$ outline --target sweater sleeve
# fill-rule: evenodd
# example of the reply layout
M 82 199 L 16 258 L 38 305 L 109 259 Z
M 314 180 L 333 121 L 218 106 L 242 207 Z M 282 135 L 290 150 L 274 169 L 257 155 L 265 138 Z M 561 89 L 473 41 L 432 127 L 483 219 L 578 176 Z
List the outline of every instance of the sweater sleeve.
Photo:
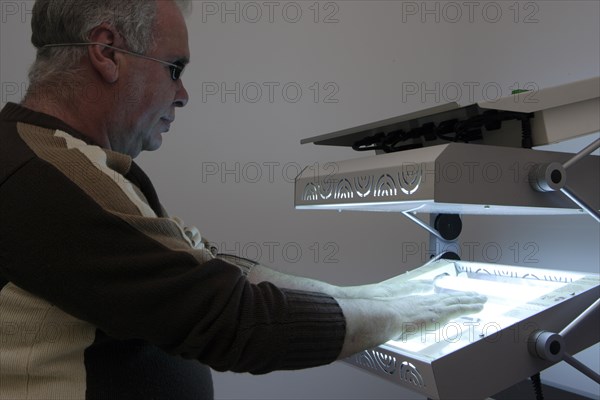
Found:
M 171 353 L 198 360 L 218 370 L 259 373 L 282 369 L 298 369 L 329 363 L 336 359 L 341 349 L 345 333 L 345 321 L 339 305 L 333 298 L 320 294 L 279 289 L 268 283 L 250 284 L 239 267 L 224 259 L 213 257 L 207 250 L 194 248 L 172 219 L 158 217 L 131 199 L 122 175 L 109 176 L 87 157 L 81 157 L 87 149 L 64 148 L 64 142 L 49 136 L 39 143 L 13 137 L 11 145 L 19 147 L 18 153 L 24 161 L 13 168 L 0 181 L 0 276 L 22 288 L 49 301 L 75 317 L 90 322 L 116 339 L 143 339 Z

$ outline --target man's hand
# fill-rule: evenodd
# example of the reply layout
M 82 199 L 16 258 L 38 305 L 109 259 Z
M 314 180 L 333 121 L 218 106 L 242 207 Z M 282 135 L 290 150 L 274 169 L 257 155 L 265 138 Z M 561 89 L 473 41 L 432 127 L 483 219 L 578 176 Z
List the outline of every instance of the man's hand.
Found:
M 433 281 L 429 280 L 412 280 L 408 281 L 401 275 L 376 284 L 371 284 L 358 286 L 344 287 L 339 288 L 341 294 L 340 297 L 345 298 L 381 299 L 382 300 L 408 296 L 433 291 Z
M 346 318 L 347 333 L 343 348 L 339 358 L 344 358 L 361 351 L 381 344 L 387 341 L 401 336 L 407 328 L 417 326 L 431 326 L 437 324 L 441 325 L 456 317 L 463 315 L 476 313 L 481 311 L 487 297 L 471 292 L 464 293 L 420 295 L 393 297 L 384 300 L 378 299 L 337 299 L 343 311 Z
M 405 274 L 378 283 L 359 286 L 342 287 L 311 279 L 288 275 L 257 264 L 249 271 L 248 278 L 252 283 L 267 281 L 284 288 L 325 293 L 335 298 L 340 305 L 346 318 L 346 336 L 343 348 L 339 358 L 345 358 L 353 354 L 397 338 L 406 333 L 406 329 L 424 326 L 428 329 L 436 324 L 441 325 L 452 319 L 463 315 L 476 313 L 482 310 L 487 297 L 472 292 L 446 293 L 433 293 L 433 281 L 417 280 L 408 280 Z M 418 294 L 428 292 L 432 294 Z
M 390 305 L 397 311 L 396 315 L 403 321 L 418 325 L 444 324 L 450 320 L 463 315 L 477 313 L 481 311 L 487 298 L 475 292 L 461 292 L 463 293 L 420 295 L 410 296 L 395 300 L 390 301 Z

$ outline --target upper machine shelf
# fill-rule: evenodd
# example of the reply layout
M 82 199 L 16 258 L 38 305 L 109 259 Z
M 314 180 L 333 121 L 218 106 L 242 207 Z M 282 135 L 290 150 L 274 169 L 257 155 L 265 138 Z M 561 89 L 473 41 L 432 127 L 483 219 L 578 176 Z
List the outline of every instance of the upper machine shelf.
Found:
M 301 143 L 352 147 L 356 150 L 381 150 L 389 152 L 434 145 L 451 141 L 498 145 L 516 147 L 531 147 L 554 143 L 600 131 L 600 76 L 588 79 L 535 91 L 522 92 L 493 101 L 462 105 L 452 102 L 412 113 L 305 139 Z
M 590 154 L 600 146 L 599 138 L 577 154 L 532 150 L 531 146 L 560 141 L 600 131 L 600 77 L 533 92 L 520 93 L 494 102 L 478 103 L 461 107 L 455 102 L 405 115 L 303 140 L 302 143 L 349 146 L 358 151 L 375 150 L 378 155 L 308 167 L 296 179 L 295 204 L 298 208 L 464 214 L 573 214 L 586 212 L 600 222 L 600 190 L 600 157 Z

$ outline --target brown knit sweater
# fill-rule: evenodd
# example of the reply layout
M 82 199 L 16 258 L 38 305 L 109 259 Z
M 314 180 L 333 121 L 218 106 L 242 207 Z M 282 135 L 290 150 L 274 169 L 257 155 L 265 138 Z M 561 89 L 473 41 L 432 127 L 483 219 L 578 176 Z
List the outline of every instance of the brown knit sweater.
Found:
M 203 240 L 186 235 L 186 228 L 177 220 L 167 217 L 149 179 L 130 157 L 92 145 L 85 137 L 55 118 L 9 103 L 0 115 L 0 399 L 197 399 L 213 397 L 209 366 L 217 370 L 258 373 L 284 369 L 298 369 L 330 363 L 339 355 L 345 334 L 345 321 L 336 300 L 321 294 L 280 289 L 268 283 L 250 285 L 245 276 L 247 266 L 236 265 L 235 259 L 216 257 Z

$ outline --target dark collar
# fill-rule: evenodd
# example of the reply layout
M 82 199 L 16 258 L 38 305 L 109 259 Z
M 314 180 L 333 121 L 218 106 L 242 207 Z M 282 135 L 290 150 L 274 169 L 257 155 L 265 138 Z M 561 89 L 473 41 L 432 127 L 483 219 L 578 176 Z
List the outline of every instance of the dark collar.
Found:
M 8 102 L 0 112 L 0 120 L 15 122 L 21 122 L 51 129 L 57 129 L 65 132 L 76 138 L 81 140 L 90 145 L 95 145 L 96 143 L 88 137 L 70 126 L 61 120 L 45 113 L 37 112 L 16 103 Z
M 0 112 L 0 121 L 21 122 L 38 126 L 50 129 L 57 129 L 65 132 L 76 138 L 81 140 L 90 145 L 96 145 L 92 140 L 59 119 L 50 115 L 34 111 L 18 104 L 9 102 L 5 106 Z M 129 171 L 124 176 L 137 186 L 144 193 L 149 204 L 158 216 L 164 216 L 162 208 L 155 190 L 149 178 L 144 172 L 136 163 L 132 161 Z

